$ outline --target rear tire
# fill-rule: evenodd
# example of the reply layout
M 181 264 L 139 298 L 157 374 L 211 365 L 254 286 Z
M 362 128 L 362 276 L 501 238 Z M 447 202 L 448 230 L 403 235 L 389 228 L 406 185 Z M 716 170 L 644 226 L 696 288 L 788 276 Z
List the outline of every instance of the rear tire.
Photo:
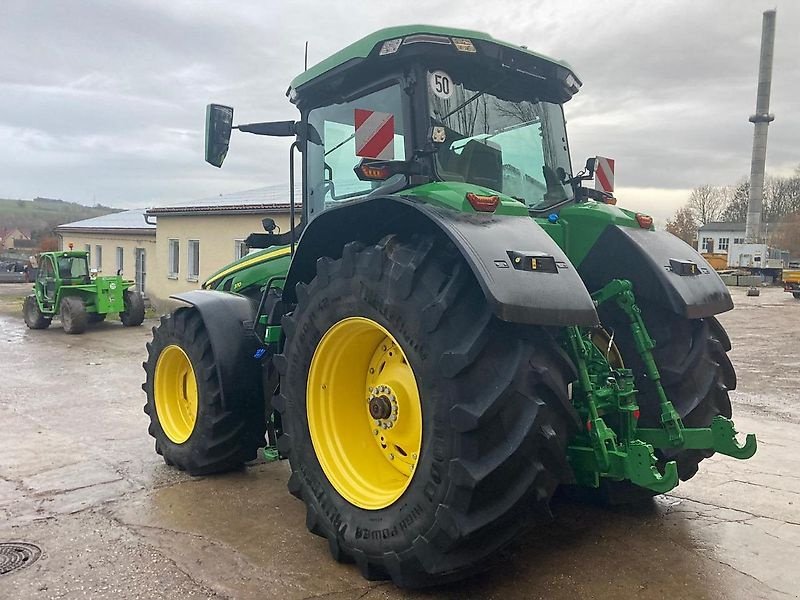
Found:
M 80 297 L 74 296 L 67 296 L 61 300 L 59 311 L 63 329 L 66 333 L 75 335 L 83 333 L 87 328 L 89 321 L 88 313 L 86 312 L 84 302 Z
M 210 339 L 202 318 L 196 309 L 184 307 L 167 316 L 163 316 L 159 326 L 153 328 L 153 340 L 147 344 L 148 358 L 143 364 L 146 375 L 142 388 L 148 397 L 143 411 L 150 417 L 149 434 L 155 438 L 155 451 L 162 455 L 166 463 L 192 475 L 201 475 L 229 471 L 256 457 L 258 448 L 265 446 L 266 420 L 264 398 L 238 398 L 228 406 L 223 406 L 220 383 Z M 159 360 L 163 355 L 167 362 L 177 357 L 174 369 L 163 364 L 159 370 Z M 187 409 L 181 405 L 194 404 Z M 159 415 L 159 406 L 165 414 Z M 186 361 L 181 365 L 181 355 Z
M 119 314 L 122 324 L 127 327 L 138 326 L 143 323 L 145 315 L 145 309 L 143 297 L 140 293 L 126 289 L 123 294 L 124 311 Z
M 24 320 L 29 329 L 45 329 L 49 327 L 52 319 L 41 312 L 35 295 L 30 295 L 25 298 L 23 309 Z
M 642 301 L 640 306 L 647 329 L 656 344 L 653 354 L 665 393 L 688 428 L 708 427 L 717 415 L 731 418 L 732 410 L 728 392 L 736 388 L 736 375 L 727 353 L 731 348 L 729 339 L 723 327 L 715 317 L 691 320 Z M 655 387 L 645 374 L 643 364 L 636 350 L 631 333 L 624 316 L 615 309 L 602 312 L 603 322 L 613 328 L 615 339 L 627 367 L 633 370 L 638 391 L 637 400 L 641 411 L 639 425 L 643 427 L 660 427 L 659 401 Z M 661 466 L 670 459 L 676 461 L 680 480 L 687 481 L 697 473 L 700 462 L 714 454 L 712 450 L 687 450 L 673 451 L 655 450 Z M 608 501 L 614 504 L 637 501 L 657 494 L 626 482 L 603 481 Z
M 566 461 L 566 447 L 573 428 L 566 385 L 574 378 L 572 365 L 544 329 L 503 323 L 495 318 L 463 258 L 450 244 L 415 236 L 409 243 L 391 235 L 370 248 L 353 241 L 345 246 L 341 260 L 318 259 L 316 277 L 307 285 L 297 284 L 297 309 L 282 321 L 286 340 L 283 354 L 274 358 L 281 377 L 281 392 L 275 402 L 285 428 L 277 447 L 291 462 L 289 490 L 306 504 L 308 530 L 326 538 L 333 557 L 342 562 L 356 562 L 363 576 L 369 580 L 391 578 L 398 586 L 419 587 L 457 580 L 488 567 L 487 560 L 518 536 L 535 513 L 546 511 L 555 487 L 573 477 Z M 395 340 L 415 379 L 421 411 L 421 451 L 398 498 L 368 509 L 348 500 L 330 479 L 320 461 L 330 459 L 316 449 L 308 421 L 317 422 L 310 408 L 318 392 L 308 390 L 319 352 L 336 355 L 320 343 L 325 335 L 353 316 L 379 324 Z M 374 426 L 364 404 L 364 416 L 357 409 L 344 435 L 372 437 Z M 349 465 L 381 492 L 384 488 L 371 471 L 359 470 L 361 456 L 342 451 L 334 458 Z M 335 397 L 339 412 L 350 402 L 362 402 L 360 393 Z M 367 396 L 367 362 L 357 379 Z M 364 453 L 379 451 L 372 442 L 364 445 Z M 404 409 L 400 403 L 398 425 Z

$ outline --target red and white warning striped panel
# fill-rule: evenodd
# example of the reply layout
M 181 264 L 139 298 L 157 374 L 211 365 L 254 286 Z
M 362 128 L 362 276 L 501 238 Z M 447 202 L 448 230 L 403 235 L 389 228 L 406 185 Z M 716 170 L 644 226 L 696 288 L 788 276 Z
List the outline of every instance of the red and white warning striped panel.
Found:
M 614 191 L 614 175 L 615 163 L 614 159 L 598 156 L 596 158 L 594 179 L 595 183 L 595 189 L 601 191 L 611 193 Z
M 355 137 L 356 155 L 360 157 L 387 160 L 394 160 L 394 118 L 393 114 L 360 109 L 355 109 L 354 121 L 355 125 Z

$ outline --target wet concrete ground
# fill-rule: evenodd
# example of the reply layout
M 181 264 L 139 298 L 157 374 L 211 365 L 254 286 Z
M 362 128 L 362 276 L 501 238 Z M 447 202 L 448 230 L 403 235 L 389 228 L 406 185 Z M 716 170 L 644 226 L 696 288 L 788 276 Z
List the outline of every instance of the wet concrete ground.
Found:
M 490 572 L 451 587 L 412 593 L 364 581 L 353 566 L 339 565 L 330 558 L 326 543 L 305 530 L 303 505 L 286 492 L 287 465 L 257 463 L 225 476 L 192 478 L 168 468 L 154 452 L 143 409 L 142 366 L 150 326 L 125 330 L 117 323 L 104 323 L 81 336 L 66 336 L 56 322 L 46 331 L 28 331 L 19 315 L 19 298 L 29 286 L 0 285 L 0 541 L 31 542 L 43 547 L 43 557 L 31 566 L 0 577 L 0 599 L 55 598 L 323 598 L 328 599 L 561 598 L 800 598 L 800 416 L 800 302 L 776 289 L 765 289 L 759 298 L 747 298 L 742 290 L 733 290 L 737 308 L 721 317 L 734 343 L 732 358 L 739 374 L 739 389 L 732 394 L 738 430 L 758 433 L 760 450 L 749 462 L 718 456 L 704 462 L 699 475 L 643 510 L 605 509 L 562 501 L 554 506 L 555 522 L 541 525 L 500 557 Z

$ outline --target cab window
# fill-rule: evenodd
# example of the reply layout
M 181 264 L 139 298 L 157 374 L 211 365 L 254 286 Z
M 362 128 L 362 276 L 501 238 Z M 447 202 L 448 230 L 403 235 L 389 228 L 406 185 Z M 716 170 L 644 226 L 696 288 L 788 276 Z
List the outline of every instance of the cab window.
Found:
M 318 108 L 309 112 L 308 120 L 322 139 L 322 144 L 308 143 L 308 188 L 309 219 L 329 206 L 365 195 L 385 182 L 365 182 L 358 179 L 354 169 L 362 159 L 405 160 L 406 156 L 405 120 L 403 113 L 403 93 L 399 85 L 395 84 L 352 101 Z

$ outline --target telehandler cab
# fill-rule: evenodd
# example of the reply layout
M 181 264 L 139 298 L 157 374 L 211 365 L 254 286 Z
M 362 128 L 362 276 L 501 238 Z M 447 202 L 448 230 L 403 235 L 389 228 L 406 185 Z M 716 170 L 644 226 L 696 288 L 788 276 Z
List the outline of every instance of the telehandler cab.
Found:
M 118 312 L 123 326 L 140 326 L 144 320 L 145 308 L 142 295 L 130 287 L 134 283 L 119 276 L 93 276 L 89 269 L 87 252 L 71 250 L 39 254 L 39 267 L 32 294 L 25 298 L 23 309 L 26 325 L 31 329 L 44 329 L 49 327 L 54 316 L 60 317 L 64 331 L 69 334 L 79 334 L 84 332 L 89 324 L 104 321 L 108 313 Z
M 734 307 L 723 282 L 696 251 L 670 234 L 655 230 L 650 217 L 619 208 L 610 193 L 585 188 L 595 163 L 575 175 L 571 165 L 562 107 L 582 85 L 569 65 L 478 32 L 429 26 L 402 26 L 379 31 L 341 50 L 295 78 L 287 94 L 300 112 L 299 120 L 233 126 L 233 108 L 208 105 L 205 160 L 219 168 L 226 156 L 232 129 L 268 136 L 291 136 L 289 191 L 294 228 L 278 235 L 265 218 L 266 233 L 251 234 L 247 243 L 258 250 L 211 276 L 200 290 L 174 296 L 188 305 L 162 318 L 148 346 L 145 389 L 151 434 L 166 462 L 197 476 L 238 467 L 267 445 L 266 456 L 290 460 L 289 491 L 306 504 L 308 529 L 326 539 L 335 560 L 355 562 L 367 579 L 390 578 L 400 586 L 423 586 L 455 580 L 478 570 L 544 509 L 559 485 L 581 485 L 612 501 L 632 501 L 668 491 L 697 472 L 699 463 L 714 452 L 747 459 L 757 450 L 754 435 L 737 442 L 728 393 L 737 383 L 728 355 L 730 340 L 715 316 Z M 302 216 L 294 220 L 294 157 L 299 155 L 302 174 Z

